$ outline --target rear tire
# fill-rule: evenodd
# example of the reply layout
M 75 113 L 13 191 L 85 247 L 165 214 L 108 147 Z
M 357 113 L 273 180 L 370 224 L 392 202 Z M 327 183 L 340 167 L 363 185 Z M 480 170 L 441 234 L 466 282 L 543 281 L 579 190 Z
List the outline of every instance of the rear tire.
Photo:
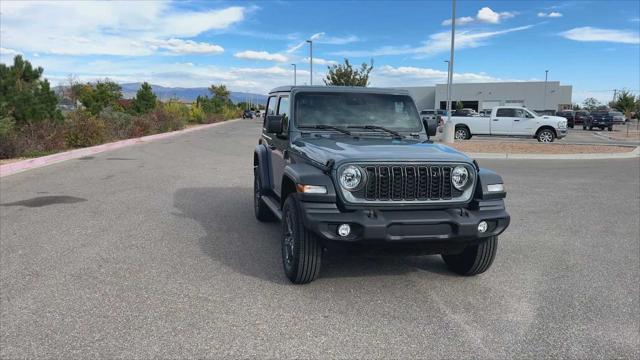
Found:
M 480 274 L 488 270 L 491 266 L 497 252 L 497 247 L 498 237 L 494 236 L 489 238 L 478 244 L 468 246 L 462 253 L 453 255 L 441 255 L 450 270 L 460 275 L 467 276 L 472 276 Z
M 454 137 L 455 140 L 466 140 L 471 138 L 471 135 L 469 129 L 463 126 L 462 126 L 455 128 Z
M 294 193 L 287 198 L 283 208 L 283 215 L 282 224 L 283 228 L 282 241 L 282 257 L 284 270 L 286 275 L 293 284 L 306 284 L 316 279 L 319 275 L 321 266 L 322 248 L 320 239 L 313 233 L 306 228 L 303 223 L 303 215 Z
M 608 127 L 608 131 L 613 131 L 613 127 Z

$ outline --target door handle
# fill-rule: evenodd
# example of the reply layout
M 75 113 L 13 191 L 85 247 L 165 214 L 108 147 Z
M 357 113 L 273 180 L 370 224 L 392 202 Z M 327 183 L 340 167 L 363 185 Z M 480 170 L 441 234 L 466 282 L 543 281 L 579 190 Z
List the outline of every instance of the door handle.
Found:
M 514 119 L 515 122 L 519 122 L 521 120 L 519 119 Z
M 499 121 L 501 119 L 494 119 L 491 121 Z

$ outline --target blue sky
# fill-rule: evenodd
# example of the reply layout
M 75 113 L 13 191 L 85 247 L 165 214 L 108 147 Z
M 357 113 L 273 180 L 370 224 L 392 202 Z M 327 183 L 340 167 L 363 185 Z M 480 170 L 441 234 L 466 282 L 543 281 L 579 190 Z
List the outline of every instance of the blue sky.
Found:
M 270 88 L 292 82 L 292 63 L 298 64 L 298 83 L 308 82 L 308 46 L 303 42 L 311 37 L 314 41 L 314 82 L 319 85 L 328 65 L 347 57 L 356 64 L 373 60 L 375 66 L 371 80 L 373 86 L 419 86 L 445 82 L 448 55 L 451 9 L 451 1 L 339 2 L 335 1 L 171 2 L 47 2 L 1 1 L 0 6 L 0 59 L 6 63 L 18 52 L 45 69 L 45 75 L 54 83 L 64 82 L 71 74 L 81 80 L 92 80 L 107 77 L 120 82 L 147 81 L 160 85 L 189 87 L 225 83 L 233 90 L 265 93 Z M 639 1 L 458 1 L 454 82 L 523 81 L 544 79 L 544 70 L 549 69 L 549 79 L 574 86 L 573 100 L 578 103 L 590 95 L 606 102 L 615 90 L 625 88 L 640 92 L 640 10 Z

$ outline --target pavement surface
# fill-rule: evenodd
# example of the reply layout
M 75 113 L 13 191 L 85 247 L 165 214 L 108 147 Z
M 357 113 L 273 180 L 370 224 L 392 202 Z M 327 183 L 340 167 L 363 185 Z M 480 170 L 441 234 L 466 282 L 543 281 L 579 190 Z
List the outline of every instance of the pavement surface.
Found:
M 512 225 L 501 237 L 497 259 L 487 273 L 470 279 L 452 275 L 438 256 L 402 257 L 370 257 L 329 254 L 319 279 L 306 286 L 291 286 L 282 273 L 278 224 L 262 224 L 254 219 L 252 205 L 252 150 L 258 139 L 259 122 L 247 120 L 47 166 L 0 179 L 0 358 L 210 358 L 214 357 L 345 358 L 638 358 L 640 354 L 640 223 L 640 165 L 638 159 L 614 160 L 480 160 L 480 165 L 499 171 L 506 181 Z

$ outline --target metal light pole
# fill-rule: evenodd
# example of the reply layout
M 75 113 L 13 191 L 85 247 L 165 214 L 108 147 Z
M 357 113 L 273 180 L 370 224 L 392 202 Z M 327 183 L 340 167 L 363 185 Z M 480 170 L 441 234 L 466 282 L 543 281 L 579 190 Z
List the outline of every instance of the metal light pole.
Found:
M 450 66 L 449 68 L 450 61 L 448 60 L 444 60 L 445 63 L 447 63 L 447 85 L 446 89 L 447 97 L 447 101 L 449 98 L 449 76 Z M 448 108 L 448 106 L 449 105 L 445 104 L 445 108 Z M 438 104 L 438 107 L 440 107 L 440 104 Z
M 311 40 L 306 40 L 307 43 L 309 43 L 310 64 L 310 85 L 313 85 L 313 45 L 313 41 Z
M 451 98 L 452 84 L 453 72 L 454 58 L 455 36 L 456 3 L 456 0 L 452 0 L 452 19 L 451 34 L 450 57 L 448 64 L 447 98 L 447 121 L 445 124 L 443 131 L 443 143 L 454 143 L 454 129 L 453 125 L 451 121 Z
M 544 98 L 543 109 L 546 113 L 547 108 L 546 107 L 547 87 L 547 83 L 548 75 L 549 70 L 545 70 L 545 75 L 544 92 Z
M 290 64 L 293 66 L 294 72 L 294 86 L 297 85 L 297 68 L 296 64 Z

